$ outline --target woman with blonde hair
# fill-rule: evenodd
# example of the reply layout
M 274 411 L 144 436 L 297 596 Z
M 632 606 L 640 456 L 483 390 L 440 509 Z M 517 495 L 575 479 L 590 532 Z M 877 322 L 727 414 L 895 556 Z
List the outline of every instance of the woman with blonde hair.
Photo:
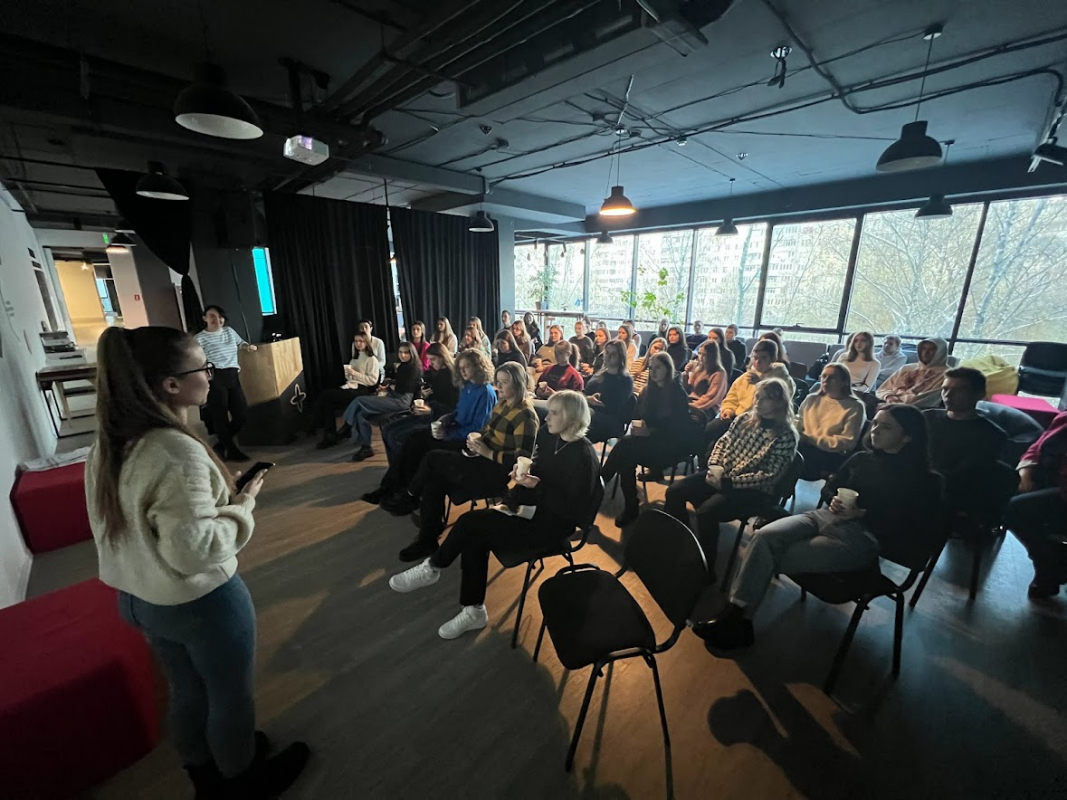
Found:
M 421 384 L 422 366 L 416 350 L 410 342 L 401 342 L 398 351 L 399 364 L 396 377 L 391 386 L 376 395 L 355 398 L 344 412 L 344 419 L 350 430 L 350 439 L 359 446 L 351 460 L 355 462 L 360 462 L 374 455 L 371 445 L 372 431 L 367 417 L 392 412 L 408 410 L 412 405 L 413 399 Z
M 760 381 L 756 386 L 753 407 L 737 416 L 712 449 L 706 469 L 673 484 L 667 490 L 664 511 L 690 526 L 687 503 L 692 504 L 696 512 L 696 530 L 710 570 L 714 570 L 720 522 L 746 518 L 773 502 L 772 492 L 791 465 L 796 453 L 798 435 L 792 419 L 792 398 L 787 384 L 777 377 Z
M 520 349 L 528 361 L 534 356 L 535 350 L 533 340 L 523 319 L 517 319 L 512 323 L 511 330 L 513 335 Z
M 294 783 L 310 755 L 307 745 L 298 742 L 267 759 L 267 739 L 255 730 L 254 660 L 256 645 L 256 614 L 249 591 L 237 573 L 237 555 L 253 536 L 253 512 L 266 472 L 259 472 L 239 491 L 217 455 L 186 424 L 187 415 L 205 403 L 214 369 L 194 337 L 177 330 L 154 326 L 134 329 L 108 328 L 100 338 L 97 353 L 97 435 L 86 465 L 86 497 L 102 582 L 117 589 L 121 617 L 144 634 L 159 661 L 170 688 L 168 707 L 170 735 L 196 790 L 203 797 L 273 797 Z
M 556 362 L 555 351 L 556 344 L 565 340 L 564 332 L 562 326 L 557 324 L 552 324 L 548 329 L 549 339 L 542 346 L 538 348 L 535 355 L 540 358 L 547 364 L 553 364 Z
M 436 324 L 436 331 L 432 340 L 444 345 L 451 353 L 455 354 L 458 349 L 458 340 L 449 320 L 447 317 L 442 316 L 437 319 Z
M 852 388 L 859 392 L 869 392 L 874 390 L 881 368 L 881 364 L 874 355 L 874 341 L 873 334 L 867 331 L 857 331 L 849 336 L 845 348 L 836 356 L 835 361 L 844 365 L 850 374 Z
M 821 371 L 819 390 L 808 395 L 801 404 L 797 417 L 799 440 L 798 450 L 804 458 L 804 469 L 801 477 L 806 480 L 817 480 L 833 473 L 859 444 L 866 416 L 865 406 L 855 393 L 851 383 L 852 378 L 844 363 L 829 363 Z
M 322 390 L 316 399 L 312 412 L 312 430 L 321 429 L 323 436 L 315 447 L 322 449 L 332 447 L 341 441 L 336 422 L 337 412 L 347 408 L 355 398 L 372 394 L 379 382 L 381 367 L 377 359 L 372 353 L 369 335 L 361 331 L 356 333 L 353 339 L 353 358 L 344 368 L 345 383 L 339 387 L 332 387 Z
M 519 545 L 533 548 L 564 541 L 578 527 L 586 524 L 596 511 L 591 505 L 600 494 L 597 456 L 592 444 L 585 436 L 590 422 L 590 412 L 585 398 L 577 392 L 561 391 L 552 395 L 547 404 L 547 418 L 537 435 L 529 471 L 521 471 L 518 465 L 512 468 L 510 478 L 516 485 L 506 493 L 503 503 L 508 513 L 493 508 L 468 512 L 461 516 L 437 551 L 417 565 L 391 578 L 389 584 L 394 591 L 405 593 L 434 584 L 439 580 L 440 572 L 461 558 L 460 614 L 440 626 L 438 633 L 442 638 L 453 639 L 465 632 L 484 628 L 489 620 L 484 604 L 488 577 L 489 554 L 494 547 Z M 511 515 L 524 507 L 533 511 Z
M 491 357 L 492 353 L 491 348 L 491 342 L 483 326 L 480 318 L 476 316 L 472 316 L 468 321 L 468 326 L 473 328 L 479 344 L 486 354 Z
M 624 323 L 619 327 L 617 338 L 625 344 L 627 348 L 627 364 L 631 364 L 637 356 L 637 347 L 634 340 L 635 336 L 634 329 L 631 323 Z

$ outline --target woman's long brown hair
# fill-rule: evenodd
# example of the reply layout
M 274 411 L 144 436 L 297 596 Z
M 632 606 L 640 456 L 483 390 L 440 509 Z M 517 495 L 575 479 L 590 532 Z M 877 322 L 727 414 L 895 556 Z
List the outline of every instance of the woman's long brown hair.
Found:
M 171 429 L 186 434 L 200 443 L 223 475 L 231 493 L 236 492 L 231 475 L 211 447 L 207 446 L 164 401 L 160 386 L 163 380 L 182 371 L 189 349 L 196 344 L 192 336 L 176 329 L 157 326 L 149 326 L 135 329 L 108 328 L 99 339 L 97 351 L 98 366 L 96 415 L 98 430 L 96 441 L 97 457 L 95 499 L 98 512 L 103 517 L 107 539 L 117 540 L 127 524 L 121 504 L 119 480 L 123 464 L 132 447 L 147 433 L 156 429 Z

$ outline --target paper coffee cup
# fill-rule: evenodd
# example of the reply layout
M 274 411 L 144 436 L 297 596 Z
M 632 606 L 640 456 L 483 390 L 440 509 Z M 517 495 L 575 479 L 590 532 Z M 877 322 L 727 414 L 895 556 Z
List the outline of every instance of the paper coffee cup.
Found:
M 521 456 L 516 459 L 516 477 L 521 479 L 522 478 L 529 474 L 529 471 L 532 465 L 532 458 Z
M 718 465 L 709 465 L 708 470 L 708 475 L 716 481 L 721 483 L 725 473 L 725 467 Z
M 431 429 L 433 434 L 436 435 L 440 434 L 443 430 L 444 423 L 439 420 L 431 423 Z
M 425 401 L 421 399 L 415 399 L 414 404 L 415 408 L 420 408 L 420 409 L 425 407 Z
M 847 509 L 852 509 L 856 507 L 859 495 L 855 490 L 844 488 L 840 488 L 837 492 L 836 496 L 840 503 Z

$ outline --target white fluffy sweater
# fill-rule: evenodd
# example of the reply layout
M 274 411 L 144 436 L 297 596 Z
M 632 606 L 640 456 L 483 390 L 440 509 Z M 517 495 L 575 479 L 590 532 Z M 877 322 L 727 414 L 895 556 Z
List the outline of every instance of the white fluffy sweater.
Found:
M 228 581 L 238 568 L 236 555 L 252 537 L 254 500 L 243 495 L 238 503 L 232 503 L 223 475 L 200 442 L 178 431 L 160 428 L 147 434 L 131 448 L 120 473 L 120 502 L 126 518 L 126 526 L 116 538 L 106 538 L 104 522 L 94 502 L 98 451 L 95 445 L 89 455 L 86 472 L 86 486 L 90 523 L 98 551 L 100 579 L 110 586 L 156 605 L 176 605 L 196 600 Z
M 801 404 L 797 418 L 797 426 L 802 442 L 809 442 L 820 450 L 832 453 L 848 453 L 855 449 L 859 442 L 866 415 L 864 403 L 854 397 L 850 396 L 837 400 L 827 395 L 814 393 L 808 395 Z

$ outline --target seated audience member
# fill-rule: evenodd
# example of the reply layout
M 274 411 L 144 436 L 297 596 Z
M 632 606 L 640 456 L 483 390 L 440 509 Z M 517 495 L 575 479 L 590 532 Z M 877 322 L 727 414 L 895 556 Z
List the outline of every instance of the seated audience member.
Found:
M 1006 486 L 994 468 L 1007 441 L 1007 433 L 977 412 L 978 401 L 986 396 L 986 376 L 979 371 L 965 366 L 945 371 L 941 388 L 941 399 L 944 403 L 943 409 L 927 409 L 924 413 L 930 439 L 930 462 L 944 479 L 945 504 L 951 511 L 976 516 L 992 526 L 1003 505 L 1019 486 L 1016 480 Z
M 744 370 L 748 356 L 745 344 L 745 340 L 738 337 L 738 325 L 730 323 L 725 330 L 725 338 L 727 347 L 729 348 L 734 357 L 734 368 L 740 370 Z
M 728 345 L 724 331 L 720 328 L 711 328 L 708 333 L 707 339 L 715 342 L 719 349 L 720 361 L 723 368 L 726 372 L 728 381 L 729 382 L 734 369 L 739 366 L 732 349 Z
M 430 347 L 429 353 L 430 369 L 423 373 L 423 386 L 421 390 L 422 406 L 416 406 L 413 413 L 394 420 L 380 428 L 388 463 L 392 464 L 396 461 L 407 438 L 419 430 L 429 431 L 434 421 L 455 410 L 463 383 L 451 354 L 441 345 L 435 342 Z
M 479 341 L 480 345 L 486 354 L 491 356 L 492 352 L 491 348 L 492 343 L 485 330 L 479 317 L 473 315 L 468 322 L 468 326 L 474 329 Z
M 627 363 L 631 364 L 638 354 L 638 346 L 635 342 L 636 335 L 631 323 L 624 323 L 619 327 L 617 338 L 626 345 L 627 351 Z
M 486 349 L 482 347 L 480 339 L 476 330 L 473 327 L 469 326 L 464 329 L 464 332 L 459 347 L 459 351 L 471 349 L 476 349 L 488 355 L 489 355 Z
M 564 332 L 562 326 L 557 324 L 553 324 L 548 328 L 549 336 L 548 341 L 537 349 L 536 354 L 547 366 L 555 363 L 555 346 L 564 340 Z
M 634 359 L 630 364 L 629 370 L 633 380 L 634 392 L 638 397 L 642 394 L 648 384 L 649 376 L 649 369 L 652 362 L 652 357 L 658 353 L 667 351 L 667 340 L 661 337 L 656 337 L 650 343 L 645 356 Z
M 855 453 L 827 483 L 822 496 L 830 500 L 828 507 L 774 521 L 757 530 L 741 557 L 739 569 L 731 584 L 726 608 L 715 620 L 693 624 L 693 632 L 704 639 L 707 649 L 713 652 L 751 645 L 754 639 L 752 620 L 773 578 L 777 575 L 855 571 L 876 564 L 882 544 L 907 536 L 921 527 L 920 522 L 937 513 L 941 481 L 929 468 L 926 424 L 921 412 L 910 406 L 896 404 L 880 408 L 872 422 L 872 450 Z M 843 487 L 859 493 L 854 506 L 846 505 L 835 495 Z
M 788 355 L 785 348 L 781 334 L 775 330 L 760 334 L 759 341 L 772 341 L 777 347 L 777 353 L 775 357 L 775 361 L 787 366 L 789 362 Z
M 342 434 L 337 433 L 336 416 L 338 411 L 347 408 L 356 398 L 372 394 L 379 382 L 380 366 L 375 356 L 371 353 L 369 339 L 366 334 L 360 332 L 355 335 L 353 342 L 354 357 L 344 369 L 346 383 L 340 387 L 323 390 L 317 399 L 312 414 L 314 429 L 322 429 L 323 437 L 317 445 L 317 449 L 323 449 L 336 445 L 341 439 Z
M 624 320 L 623 324 L 629 326 L 630 337 L 628 343 L 634 345 L 634 356 L 631 357 L 630 361 L 640 353 L 642 345 L 642 338 L 640 334 L 636 332 L 636 323 L 632 320 Z
M 592 360 L 588 363 L 584 362 L 580 364 L 580 371 L 586 379 L 588 384 L 589 378 L 603 369 L 604 353 L 605 347 L 609 340 L 609 334 L 606 328 L 597 328 L 594 333 L 594 347 Z
M 596 377 L 596 392 L 588 399 L 592 417 L 588 437 L 593 442 L 601 442 L 621 437 L 632 420 L 635 406 L 634 381 L 626 370 L 625 355 L 625 347 L 621 342 L 614 340 L 606 344 L 603 356 L 603 367 Z
M 733 420 L 728 430 L 715 444 L 708 461 L 708 468 L 674 483 L 667 489 L 664 511 L 689 526 L 687 503 L 694 505 L 697 521 L 696 531 L 710 570 L 714 574 L 720 523 L 749 516 L 776 502 L 771 494 L 792 463 L 796 452 L 797 434 L 792 421 L 792 398 L 784 381 L 772 378 L 760 382 L 756 387 L 753 407 Z
M 709 422 L 705 429 L 705 444 L 712 444 L 727 430 L 732 419 L 751 408 L 755 395 L 755 387 L 759 382 L 768 378 L 778 378 L 786 382 L 792 393 L 794 384 L 784 365 L 773 361 L 777 353 L 777 345 L 772 341 L 758 341 L 753 348 L 748 370 L 732 382 L 720 406 L 719 419 Z
M 504 363 L 511 362 L 519 363 L 525 369 L 528 362 L 510 330 L 502 330 L 496 336 L 494 344 L 494 355 L 493 362 L 496 367 Z
M 683 375 L 683 383 L 689 394 L 689 405 L 691 410 L 700 412 L 708 419 L 716 417 L 722 401 L 726 394 L 729 383 L 727 374 L 720 361 L 721 352 L 719 346 L 709 339 L 701 347 L 696 359 L 688 364 Z
M 662 317 L 659 321 L 657 330 L 653 337 L 654 338 L 661 337 L 667 339 L 668 337 L 668 332 L 671 326 L 670 321 L 667 317 Z
M 523 319 L 529 337 L 534 346 L 534 351 L 542 346 L 541 332 L 531 312 L 525 312 Z
M 668 343 L 667 352 L 674 364 L 676 372 L 681 372 L 689 361 L 693 354 L 686 344 L 683 329 L 679 326 L 669 326 L 666 338 Z
M 484 604 L 488 579 L 489 556 L 494 547 L 513 549 L 517 546 L 540 547 L 563 542 L 596 511 L 589 506 L 599 483 L 597 456 L 592 444 L 584 437 L 589 421 L 589 410 L 584 397 L 576 392 L 562 391 L 549 398 L 546 421 L 538 433 L 529 472 L 521 477 L 513 467 L 510 477 L 516 484 L 503 499 L 503 504 L 513 511 L 525 506 L 533 508 L 532 516 L 509 515 L 493 508 L 471 511 L 461 516 L 436 552 L 417 565 L 391 578 L 389 584 L 393 590 L 404 593 L 437 583 L 441 570 L 461 559 L 460 613 L 441 626 L 437 632 L 443 639 L 453 639 L 465 632 L 482 629 L 487 625 L 488 617 Z
M 602 472 L 605 482 L 618 475 L 625 502 L 624 512 L 615 521 L 620 528 L 632 522 L 638 515 L 636 467 L 640 465 L 656 469 L 681 460 L 690 450 L 695 428 L 689 417 L 687 397 L 678 380 L 670 356 L 661 352 L 651 357 L 649 384 L 638 400 L 637 415 L 643 422 L 647 435 L 626 435 L 610 451 Z
M 857 393 L 866 393 L 874 390 L 881 367 L 880 363 L 873 354 L 873 334 L 866 331 L 859 331 L 851 334 L 844 349 L 835 356 L 835 362 L 843 364 L 850 374 L 852 387 Z
M 521 352 L 528 361 L 532 358 L 535 352 L 533 341 L 529 333 L 523 320 L 517 319 L 512 324 L 511 331 Z
M 1018 465 L 1020 493 L 1011 501 L 1005 514 L 1005 523 L 1026 549 L 1034 565 L 1034 577 L 1028 589 L 1029 598 L 1038 600 L 1056 596 L 1067 581 L 1067 473 L 1067 410 L 1058 414 L 1044 433 L 1026 452 Z
M 565 390 L 570 390 L 580 392 L 584 390 L 584 382 L 580 374 L 575 367 L 573 362 L 577 360 L 577 348 L 568 342 L 562 340 L 557 342 L 554 348 L 554 364 L 544 369 L 541 374 L 537 388 L 536 395 L 539 399 L 547 399 L 554 393 Z
M 433 340 L 441 344 L 453 354 L 456 354 L 458 350 L 458 340 L 447 317 L 439 317 L 436 321 L 436 331 Z
M 351 460 L 358 463 L 371 457 L 374 453 L 371 446 L 372 430 L 367 417 L 392 412 L 405 411 L 411 408 L 415 393 L 419 389 L 422 374 L 421 363 L 411 342 L 402 342 L 398 350 L 399 364 L 396 377 L 392 385 L 386 388 L 380 394 L 354 398 L 344 412 L 345 423 L 350 427 L 350 440 L 359 445 Z
M 486 425 L 479 433 L 468 435 L 464 451 L 433 450 L 425 455 L 414 479 L 408 488 L 406 501 L 385 507 L 392 513 L 399 515 L 405 510 L 413 511 L 417 504 L 420 509 L 418 537 L 398 555 L 402 561 L 420 561 L 438 550 L 438 539 L 445 526 L 445 500 L 453 493 L 469 498 L 501 497 L 506 493 L 509 475 L 519 456 L 531 457 L 539 424 L 537 415 L 526 393 L 526 374 L 516 363 L 508 363 L 498 369 L 494 379 L 500 397 Z
M 866 416 L 865 406 L 857 397 L 851 384 L 852 376 L 842 363 L 826 364 L 821 373 L 818 391 L 807 396 L 801 404 L 797 417 L 797 426 L 800 437 L 798 449 L 804 460 L 802 479 L 817 480 L 835 472 L 859 445 Z
M 421 364 L 424 371 L 431 369 L 429 358 L 427 354 L 430 343 L 426 338 L 425 330 L 425 324 L 419 320 L 411 324 L 409 335 L 409 341 L 414 347 L 418 355 Z
M 703 323 L 699 320 L 695 320 L 692 325 L 693 333 L 686 336 L 686 343 L 693 352 L 697 352 L 698 349 L 708 337 L 703 331 Z
M 595 356 L 595 344 L 592 338 L 585 335 L 586 325 L 582 320 L 577 320 L 574 325 L 575 335 L 569 341 L 577 347 L 579 352 L 580 364 L 591 364 Z
M 595 328 L 599 330 L 602 329 L 607 331 L 608 327 L 606 321 L 601 319 L 596 322 Z
M 379 362 L 380 370 L 380 380 L 384 380 L 386 363 L 386 352 L 384 342 L 372 334 L 373 324 L 368 318 L 358 321 L 357 330 L 363 333 L 367 336 L 370 348 L 372 353 Z
M 907 355 L 901 351 L 901 338 L 896 335 L 889 335 L 883 338 L 883 346 L 875 356 L 880 365 L 878 376 L 876 380 L 875 389 L 903 366 L 907 365 Z
M 941 401 L 940 392 L 944 374 L 948 368 L 946 364 L 948 346 L 944 339 L 937 337 L 922 340 L 917 347 L 918 363 L 905 365 L 887 379 L 876 392 L 877 398 L 886 403 L 901 403 L 922 408 L 937 407 Z
M 512 323 L 512 318 L 509 310 L 502 310 L 501 319 L 501 330 L 510 330 Z
M 458 400 L 453 410 L 435 418 L 440 425 L 415 430 L 406 437 L 397 453 L 390 456 L 388 469 L 376 490 L 364 494 L 360 499 L 376 504 L 387 498 L 405 502 L 407 495 L 405 490 L 413 479 L 424 455 L 432 450 L 447 449 L 458 451 L 463 449 L 467 436 L 482 429 L 485 425 L 497 401 L 496 392 L 492 385 L 494 367 L 479 349 L 462 351 L 455 359 L 455 368 L 460 383 Z M 434 343 L 443 353 L 448 351 L 439 343 Z

